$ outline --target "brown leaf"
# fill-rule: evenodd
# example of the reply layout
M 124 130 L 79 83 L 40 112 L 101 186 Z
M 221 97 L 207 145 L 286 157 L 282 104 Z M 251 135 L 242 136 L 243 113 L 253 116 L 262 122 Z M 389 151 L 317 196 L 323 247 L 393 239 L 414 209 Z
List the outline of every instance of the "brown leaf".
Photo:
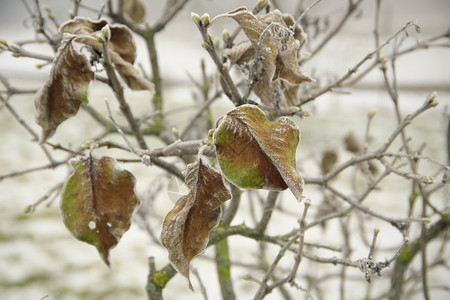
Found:
M 216 155 L 223 173 L 229 181 L 242 188 L 247 188 L 277 190 L 283 190 L 289 187 L 291 191 L 298 200 L 302 200 L 303 180 L 296 170 L 296 151 L 299 140 L 300 133 L 295 123 L 284 117 L 280 118 L 277 122 L 270 122 L 258 107 L 251 105 L 242 105 L 232 110 L 219 120 L 213 135 L 214 143 L 216 147 Z
M 244 41 L 234 45 L 232 46 L 234 47 L 225 49 L 224 48 L 223 55 L 229 59 L 231 64 L 234 65 L 232 64 L 242 65 L 249 62 L 253 60 L 255 56 L 255 49 L 250 41 Z
M 49 78 L 43 87 L 36 92 L 34 99 L 36 110 L 36 121 L 42 128 L 42 135 L 39 142 L 43 143 L 54 134 L 57 128 L 62 122 L 75 115 L 78 111 L 81 104 L 83 95 L 87 92 L 89 82 L 94 79 L 94 73 L 91 69 L 91 65 L 85 56 L 78 51 L 74 46 L 74 37 L 63 39 L 62 43 L 55 57 Z
M 146 79 L 133 65 L 136 58 L 136 48 L 132 34 L 130 29 L 123 25 L 114 25 L 110 25 L 111 32 L 111 36 L 109 44 L 109 53 L 112 62 L 115 66 L 121 77 L 130 88 L 136 90 L 145 90 L 154 91 L 154 84 Z M 93 21 L 82 17 L 78 17 L 65 23 L 60 28 L 61 32 L 69 33 L 78 35 L 77 41 L 84 43 L 92 47 L 96 50 L 102 52 L 102 43 L 98 41 L 96 37 L 104 26 L 109 23 L 105 20 L 101 20 Z
M 358 138 L 353 130 L 349 132 L 345 138 L 344 142 L 347 150 L 355 154 L 358 154 L 362 152 L 364 147 L 362 141 Z
M 123 5 L 123 9 L 126 14 L 135 22 L 138 23 L 142 23 L 145 19 L 146 13 L 145 6 L 142 1 L 138 0 L 124 0 Z
M 261 16 L 255 16 L 245 8 L 239 8 L 226 14 L 217 17 L 227 16 L 233 18 L 241 27 L 251 43 L 256 50 L 262 37 L 260 52 L 262 67 L 258 69 L 258 73 L 262 75 L 261 78 L 254 87 L 254 91 L 264 104 L 268 105 L 274 102 L 275 98 L 274 93 L 276 86 L 275 80 L 281 79 L 292 85 L 299 85 L 300 83 L 313 80 L 311 78 L 303 74 L 298 63 L 301 47 L 306 41 L 306 37 L 300 26 L 295 27 L 294 34 L 287 28 L 295 23 L 291 16 L 283 14 L 279 11 L 275 10 Z M 254 56 L 250 56 L 249 50 L 243 51 L 239 49 L 234 52 L 243 54 L 235 62 L 245 63 L 244 58 L 254 60 Z M 270 29 L 262 36 L 268 26 L 274 26 Z M 238 44 L 233 47 L 243 47 Z
M 61 213 L 63 221 L 68 230 L 78 239 L 96 247 L 103 261 L 110 267 L 109 250 L 116 246 L 123 234 L 129 229 L 132 215 L 139 202 L 134 192 L 135 178 L 130 172 L 118 169 L 115 165 L 115 159 L 108 157 L 103 157 L 99 159 L 90 155 L 71 161 L 74 172 L 68 180 L 61 201 Z
M 121 56 L 114 52 L 110 51 L 111 62 L 112 60 L 117 71 L 118 71 L 122 78 L 129 87 L 134 90 L 145 90 L 154 91 L 154 84 L 143 77 L 139 71 L 130 63 L 123 59 Z
M 218 224 L 222 213 L 221 204 L 230 199 L 231 195 L 225 186 L 221 175 L 209 166 L 204 164 L 201 159 L 196 162 L 191 164 L 187 167 L 185 180 L 190 190 L 188 195 L 184 196 L 176 203 L 174 208 L 167 215 L 164 221 L 161 234 L 161 243 L 168 249 L 170 262 L 177 270 L 189 280 L 189 287 L 192 289 L 189 277 L 189 271 L 190 261 L 197 255 L 204 251 L 208 243 L 210 231 Z
M 100 32 L 103 27 L 108 24 L 110 25 L 111 35 L 109 45 L 110 49 L 118 54 L 126 61 L 132 64 L 134 64 L 137 55 L 136 46 L 131 30 L 124 25 L 118 24 L 110 24 L 104 19 L 94 20 L 82 17 L 76 17 L 76 18 L 65 23 L 60 26 L 59 31 L 62 33 L 71 33 L 80 37 L 76 40 L 79 42 L 83 42 L 83 35 L 92 36 Z M 102 48 L 100 43 L 94 47 L 97 51 L 101 51 Z
M 337 161 L 338 157 L 338 156 L 337 152 L 335 148 L 327 148 L 322 154 L 321 164 L 321 168 L 322 172 L 324 175 L 330 172 L 334 167 Z

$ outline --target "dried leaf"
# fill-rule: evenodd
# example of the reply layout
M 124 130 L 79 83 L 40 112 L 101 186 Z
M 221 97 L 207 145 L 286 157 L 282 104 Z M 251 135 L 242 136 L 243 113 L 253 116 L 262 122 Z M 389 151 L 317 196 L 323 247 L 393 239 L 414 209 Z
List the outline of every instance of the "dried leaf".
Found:
M 169 258 L 173 266 L 183 275 L 189 280 L 189 287 L 193 289 L 189 279 L 189 271 L 190 261 L 197 255 L 204 251 L 208 243 L 210 231 L 218 224 L 222 213 L 221 204 L 230 199 L 231 195 L 225 186 L 221 175 L 213 169 L 200 160 L 187 166 L 186 174 L 186 183 L 190 190 L 188 195 L 184 196 L 176 203 L 174 208 L 167 215 L 164 221 L 161 234 L 161 243 L 169 250 Z
M 109 44 L 109 53 L 112 62 L 115 66 L 121 77 L 130 88 L 136 90 L 145 90 L 154 91 L 154 84 L 146 79 L 133 65 L 136 58 L 136 48 L 132 34 L 130 29 L 123 25 L 115 25 L 110 25 L 111 32 L 111 36 Z M 65 23 L 60 28 L 61 32 L 78 35 L 77 41 L 87 44 L 100 53 L 102 50 L 102 43 L 98 41 L 96 35 L 98 35 L 103 27 L 109 23 L 104 20 L 93 21 L 85 18 L 78 17 Z
M 294 34 L 287 28 L 295 23 L 292 17 L 275 10 L 261 16 L 255 16 L 245 8 L 238 8 L 238 9 L 218 17 L 228 16 L 234 19 L 241 27 L 254 48 L 253 53 L 256 54 L 256 50 L 262 37 L 260 53 L 262 63 L 262 67 L 258 71 L 262 76 L 255 86 L 254 91 L 264 104 L 269 105 L 275 101 L 274 90 L 276 86 L 275 80 L 281 79 L 292 85 L 299 85 L 300 83 L 313 80 L 311 78 L 303 74 L 298 63 L 301 48 L 306 41 L 306 37 L 300 26 L 295 27 Z M 238 44 L 233 47 L 239 47 L 242 49 L 237 49 L 225 54 L 239 56 L 239 59 L 233 59 L 237 62 L 242 63 L 253 61 L 255 57 L 251 57 L 250 53 L 248 49 L 244 51 L 242 45 Z M 272 29 L 267 30 L 263 37 L 261 36 L 268 26 L 272 26 Z
M 39 143 L 43 143 L 54 134 L 57 128 L 62 122 L 75 115 L 78 111 L 88 87 L 89 82 L 94 79 L 94 73 L 91 69 L 91 65 L 85 56 L 78 51 L 74 45 L 74 37 L 67 39 L 63 39 L 62 43 L 55 57 L 49 78 L 43 87 L 35 94 L 34 99 L 36 110 L 36 121 L 42 128 L 42 135 Z
M 325 150 L 322 154 L 321 163 L 321 169 L 323 174 L 326 174 L 330 172 L 334 167 L 337 161 L 338 157 L 338 156 L 337 152 L 335 148 L 330 148 Z
M 242 188 L 278 190 L 285 190 L 288 186 L 299 202 L 302 198 L 303 186 L 303 180 L 296 170 L 296 161 L 295 156 L 300 134 L 296 124 L 283 116 L 276 122 L 270 122 L 258 107 L 251 105 L 243 105 L 232 110 L 219 120 L 213 136 L 216 149 L 216 155 L 223 173 L 229 181 Z
M 353 130 L 349 132 L 345 138 L 344 142 L 347 150 L 355 154 L 361 153 L 363 150 L 363 145 L 362 141 L 358 138 Z
M 110 24 L 105 19 L 93 20 L 82 17 L 76 17 L 75 19 L 68 21 L 60 26 L 59 31 L 62 33 L 69 33 L 80 37 L 76 40 L 79 42 L 84 42 L 83 35 L 88 36 L 95 36 L 95 34 L 99 33 L 104 26 L 109 24 L 111 33 L 109 45 L 110 49 L 121 56 L 126 61 L 132 64 L 134 64 L 137 55 L 136 46 L 132 32 L 129 28 L 124 25 L 118 24 Z M 97 51 L 101 51 L 102 47 L 101 43 L 99 43 L 94 47 Z
M 145 90 L 154 91 L 154 84 L 143 77 L 139 71 L 130 63 L 123 59 L 121 56 L 114 52 L 110 51 L 111 62 L 112 60 L 117 71 L 118 71 L 122 78 L 129 87 L 134 90 Z
M 71 161 L 74 172 L 67 181 L 61 201 L 61 213 L 63 221 L 68 230 L 78 239 L 96 247 L 103 261 L 110 267 L 109 251 L 116 246 L 123 234 L 129 229 L 132 215 L 139 202 L 134 192 L 135 178 L 130 172 L 118 169 L 113 158 L 107 157 L 96 158 L 91 155 Z
M 253 60 L 255 56 L 255 49 L 250 41 L 244 41 L 234 45 L 232 46 L 234 47 L 225 49 L 224 48 L 223 55 L 229 59 L 231 64 L 234 65 L 232 64 L 242 65 L 249 62 Z
M 124 0 L 123 5 L 123 9 L 126 14 L 135 22 L 138 23 L 142 23 L 145 19 L 146 13 L 145 6 L 142 1 L 138 0 Z

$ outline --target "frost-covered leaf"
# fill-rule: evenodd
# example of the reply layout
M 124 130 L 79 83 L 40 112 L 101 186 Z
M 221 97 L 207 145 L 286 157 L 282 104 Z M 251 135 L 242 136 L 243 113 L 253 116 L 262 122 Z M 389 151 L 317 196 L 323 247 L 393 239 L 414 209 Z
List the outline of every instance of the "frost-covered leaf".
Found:
M 138 23 L 142 23 L 145 19 L 146 13 L 145 6 L 142 1 L 138 0 L 124 0 L 123 5 L 123 9 L 126 14 L 135 22 Z
M 96 247 L 103 261 L 109 266 L 109 251 L 116 246 L 123 234 L 129 229 L 132 215 L 139 202 L 134 192 L 135 180 L 134 176 L 128 171 L 119 169 L 115 166 L 116 162 L 113 158 L 107 157 L 97 158 L 91 155 L 71 161 L 74 172 L 66 183 L 61 200 L 61 213 L 63 221 L 68 230 L 78 239 Z
M 231 195 L 225 186 L 221 174 L 199 160 L 187 166 L 185 181 L 190 190 L 188 194 L 180 199 L 166 216 L 163 225 L 161 235 L 161 243 L 168 249 L 170 262 L 177 270 L 189 280 L 189 287 L 192 288 L 189 278 L 189 271 L 190 261 L 197 255 L 204 251 L 208 243 L 210 231 L 218 224 L 222 213 L 221 204 L 230 199 Z
M 62 33 L 69 33 L 78 36 L 77 42 L 84 42 L 83 35 L 95 37 L 95 34 L 99 33 L 104 26 L 109 25 L 111 31 L 111 35 L 109 45 L 110 49 L 120 55 L 123 59 L 132 64 L 134 64 L 137 55 L 136 46 L 132 32 L 129 28 L 124 25 L 118 24 L 109 24 L 105 19 L 93 20 L 82 17 L 77 17 L 74 19 L 66 22 L 60 26 L 59 31 Z M 101 51 L 103 45 L 99 44 L 95 47 L 97 51 Z
M 94 79 L 94 73 L 91 69 L 90 63 L 84 55 L 80 53 L 74 45 L 74 37 L 64 39 L 55 57 L 51 71 L 48 79 L 44 86 L 35 94 L 34 99 L 36 110 L 36 122 L 42 127 L 42 135 L 39 143 L 43 143 L 54 134 L 57 128 L 62 122 L 75 115 L 78 111 L 88 87 L 89 82 Z
M 145 78 L 133 65 L 136 58 L 136 47 L 131 30 L 127 27 L 123 25 L 109 24 L 111 32 L 109 47 L 109 54 L 112 62 L 122 78 L 131 89 L 138 90 L 145 90 L 154 91 L 154 84 Z M 97 36 L 101 33 L 101 29 L 109 23 L 105 20 L 98 20 L 94 21 L 86 18 L 78 17 L 73 20 L 67 22 L 60 26 L 60 31 L 64 33 L 69 33 L 77 35 L 77 41 L 87 44 L 100 53 L 103 47 L 102 43 L 97 40 Z
M 288 28 L 295 23 L 292 17 L 275 10 L 260 16 L 256 16 L 245 8 L 239 8 L 226 14 L 217 17 L 227 16 L 232 18 L 240 25 L 254 49 L 244 48 L 249 46 L 247 45 L 237 44 L 230 50 L 224 53 L 233 61 L 239 64 L 247 63 L 255 59 L 256 50 L 261 40 L 260 54 L 262 67 L 257 70 L 261 77 L 254 87 L 254 91 L 264 104 L 268 105 L 272 103 L 276 100 L 274 91 L 276 87 L 276 80 L 280 79 L 292 85 L 298 85 L 303 82 L 305 82 L 313 80 L 302 72 L 298 63 L 301 48 L 306 41 L 306 37 L 301 27 L 297 26 L 293 33 Z M 273 26 L 267 31 L 268 26 Z
M 249 62 L 253 60 L 255 56 L 255 49 L 252 44 L 251 42 L 246 40 L 236 44 L 231 48 L 225 49 L 224 50 L 223 55 L 229 59 L 231 64 L 243 65 L 244 64 Z
M 133 65 L 125 60 L 118 54 L 110 51 L 110 56 L 113 63 L 117 71 L 118 71 L 122 78 L 129 87 L 134 90 L 145 90 L 154 91 L 154 84 L 146 79 Z
M 302 198 L 303 186 L 303 180 L 296 170 L 296 151 L 300 136 L 299 128 L 288 118 L 282 117 L 276 122 L 270 122 L 258 107 L 251 105 L 243 105 L 232 110 L 219 120 L 213 135 L 214 143 L 216 147 L 216 155 L 223 173 L 229 181 L 242 188 L 278 190 L 285 190 L 288 186 L 299 202 Z

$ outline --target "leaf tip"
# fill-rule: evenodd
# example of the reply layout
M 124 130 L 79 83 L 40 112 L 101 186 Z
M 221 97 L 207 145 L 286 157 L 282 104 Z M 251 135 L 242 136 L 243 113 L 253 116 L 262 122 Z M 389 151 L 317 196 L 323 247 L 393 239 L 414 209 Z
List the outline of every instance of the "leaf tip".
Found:
M 97 248 L 97 249 L 102 260 L 106 265 L 109 269 L 111 269 L 111 265 L 109 259 L 109 250 L 103 249 L 101 249 Z

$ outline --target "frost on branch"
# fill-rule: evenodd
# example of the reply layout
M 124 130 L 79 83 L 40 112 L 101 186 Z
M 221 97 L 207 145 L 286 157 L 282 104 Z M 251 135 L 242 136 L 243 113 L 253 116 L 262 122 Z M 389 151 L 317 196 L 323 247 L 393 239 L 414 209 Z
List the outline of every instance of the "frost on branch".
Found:
M 312 79 L 303 73 L 298 63 L 300 56 L 300 50 L 307 40 L 302 28 L 298 25 L 292 30 L 288 28 L 296 23 L 291 16 L 286 14 L 282 14 L 279 10 L 275 10 L 260 16 L 256 16 L 245 8 L 239 8 L 226 14 L 217 16 L 218 17 L 231 17 L 240 25 L 249 40 L 240 43 L 225 51 L 225 55 L 229 57 L 232 63 L 243 65 L 254 61 L 256 56 L 256 60 L 260 62 L 256 71 L 253 75 L 257 81 L 254 87 L 254 91 L 264 104 L 268 105 L 272 104 L 277 100 L 274 92 L 278 84 L 283 91 L 281 99 L 278 99 L 280 106 L 286 107 L 298 104 L 297 94 L 299 85 L 303 82 L 311 81 Z
M 229 181 L 242 188 L 281 190 L 289 188 L 298 200 L 302 200 L 303 180 L 296 170 L 296 151 L 300 136 L 299 128 L 288 118 L 282 117 L 276 122 L 270 122 L 258 107 L 251 105 L 243 105 L 232 110 L 219 120 L 213 135 L 214 142 L 216 149 L 216 155 L 222 171 Z
M 42 127 L 42 135 L 39 143 L 43 143 L 54 134 L 57 128 L 62 122 L 75 115 L 79 110 L 82 100 L 83 95 L 87 92 L 89 82 L 94 79 L 94 73 L 91 69 L 90 63 L 84 55 L 80 53 L 74 45 L 75 37 L 63 39 L 62 43 L 55 57 L 49 78 L 43 87 L 35 94 L 34 99 L 36 110 L 36 122 Z
M 203 164 L 201 159 L 187 166 L 185 181 L 190 190 L 188 194 L 184 196 L 176 203 L 174 208 L 166 215 L 163 225 L 161 235 L 161 241 L 164 247 L 168 249 L 170 262 L 177 270 L 189 280 L 189 287 L 192 289 L 189 277 L 189 271 L 190 261 L 197 255 L 204 251 L 208 243 L 210 231 L 218 224 L 222 213 L 221 204 L 230 199 L 231 195 L 224 185 L 222 175 L 207 165 Z
M 97 158 L 90 155 L 70 161 L 74 171 L 65 186 L 61 201 L 61 213 L 63 221 L 68 230 L 78 239 L 96 247 L 103 261 L 109 266 L 109 251 L 118 244 L 121 237 L 130 227 L 132 214 L 139 203 L 134 191 L 135 178 L 129 171 L 117 169 L 115 159 L 108 157 Z

